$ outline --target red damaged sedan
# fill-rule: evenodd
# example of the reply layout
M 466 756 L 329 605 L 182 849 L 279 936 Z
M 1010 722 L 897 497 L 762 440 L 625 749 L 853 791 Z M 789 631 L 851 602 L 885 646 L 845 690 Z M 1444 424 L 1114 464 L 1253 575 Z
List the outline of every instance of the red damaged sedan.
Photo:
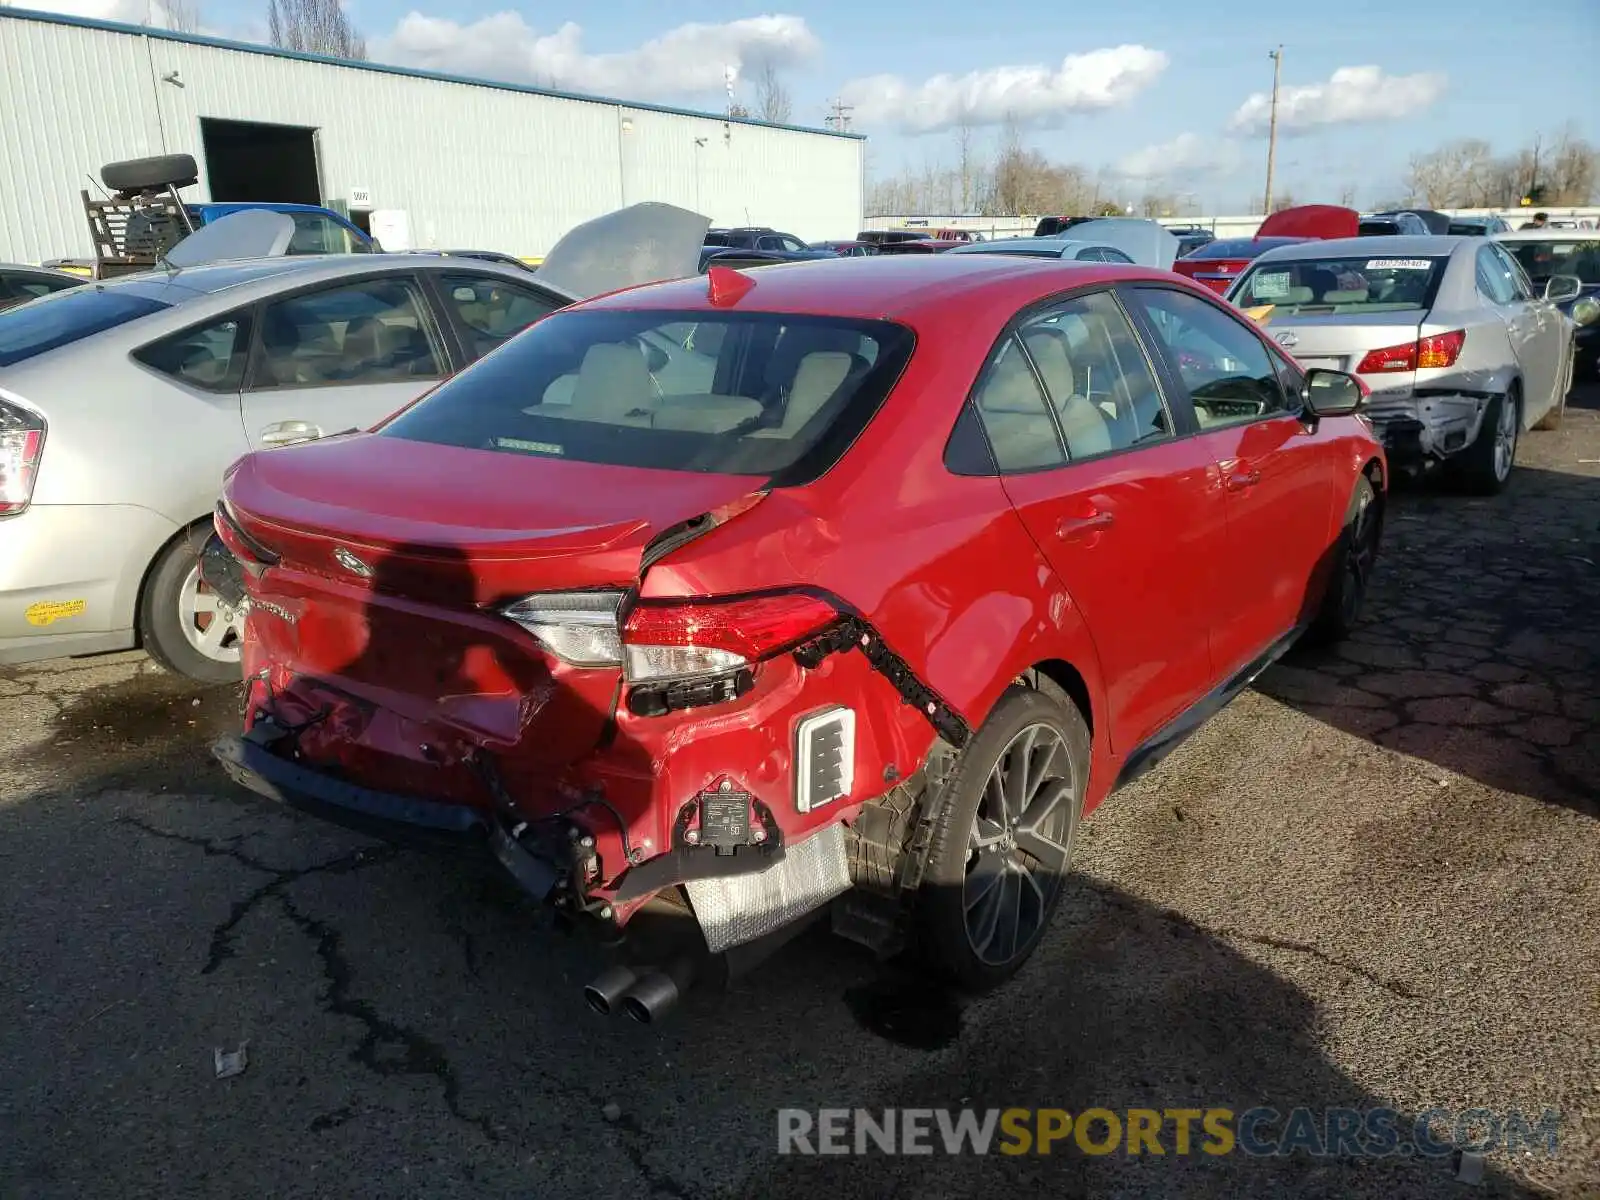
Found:
M 1166 271 L 993 255 L 923 255 L 730 270 L 600 297 L 549 316 L 374 430 L 247 456 L 229 474 L 204 570 L 215 588 L 247 596 L 245 731 L 215 747 L 232 776 L 261 793 L 356 827 L 484 844 L 531 894 L 624 947 L 621 961 L 585 989 L 592 1007 L 655 1020 L 709 967 L 752 961 L 816 916 L 885 954 L 907 949 L 960 986 L 997 986 L 1028 960 L 1059 903 L 1080 821 L 1115 789 L 1157 763 L 1304 634 L 1339 638 L 1357 618 L 1380 540 L 1387 471 L 1354 377 L 1299 367 L 1217 296 Z

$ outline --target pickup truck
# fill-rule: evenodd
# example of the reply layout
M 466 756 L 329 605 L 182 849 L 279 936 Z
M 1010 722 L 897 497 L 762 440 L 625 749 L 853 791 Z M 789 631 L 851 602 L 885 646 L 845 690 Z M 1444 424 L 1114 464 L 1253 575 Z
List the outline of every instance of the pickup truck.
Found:
M 198 167 L 192 155 L 176 154 L 105 164 L 100 175 L 110 194 L 106 199 L 93 199 L 86 189 L 80 193 L 95 250 L 94 259 L 55 259 L 43 265 L 98 280 L 153 268 L 175 243 L 199 228 L 240 210 L 263 209 L 285 213 L 295 221 L 295 231 L 288 254 L 382 253 L 381 244 L 340 214 L 314 205 L 268 202 L 228 202 L 184 203 L 177 190 L 198 183 Z

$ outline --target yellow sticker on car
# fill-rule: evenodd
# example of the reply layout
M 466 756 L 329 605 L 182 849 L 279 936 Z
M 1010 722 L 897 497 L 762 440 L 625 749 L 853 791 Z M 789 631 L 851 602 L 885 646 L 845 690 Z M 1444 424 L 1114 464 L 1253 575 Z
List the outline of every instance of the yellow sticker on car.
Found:
M 25 610 L 25 618 L 32 626 L 45 627 L 56 621 L 82 615 L 86 609 L 86 600 L 77 599 L 68 601 L 42 601 L 34 604 Z

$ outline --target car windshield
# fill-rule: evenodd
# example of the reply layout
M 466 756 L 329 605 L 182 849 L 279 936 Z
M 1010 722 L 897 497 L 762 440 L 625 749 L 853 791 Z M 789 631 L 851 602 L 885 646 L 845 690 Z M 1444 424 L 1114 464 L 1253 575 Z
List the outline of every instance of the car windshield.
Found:
M 1240 280 L 1229 299 L 1243 308 L 1269 304 L 1286 311 L 1321 310 L 1344 312 L 1398 311 L 1430 308 L 1446 259 L 1433 257 L 1393 257 L 1361 256 L 1256 263 Z
M 7 367 L 81 339 L 164 309 L 171 305 L 128 292 L 86 287 L 60 291 L 0 312 L 0 367 Z
M 379 429 L 381 435 L 452 446 L 633 467 L 768 477 L 825 470 L 874 415 L 911 355 L 915 337 L 908 328 L 886 321 L 755 313 L 580 311 L 553 314 L 450 380 Z
M 1504 247 L 1513 253 L 1533 281 L 1542 284 L 1554 275 L 1575 275 L 1586 286 L 1600 285 L 1600 240 L 1579 241 L 1575 240 L 1505 242 Z

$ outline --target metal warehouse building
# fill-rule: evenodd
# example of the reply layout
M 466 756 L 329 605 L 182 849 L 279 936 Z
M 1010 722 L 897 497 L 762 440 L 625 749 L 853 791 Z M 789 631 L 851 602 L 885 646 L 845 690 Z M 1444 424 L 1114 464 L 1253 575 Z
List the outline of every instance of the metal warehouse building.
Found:
M 323 205 L 383 227 L 388 248 L 464 248 L 541 256 L 576 223 L 638 201 L 665 201 L 703 213 L 719 225 L 768 224 L 810 240 L 854 236 L 863 215 L 864 159 L 860 136 L 810 130 L 282 51 L 203 37 L 0 7 L 0 261 L 34 262 L 93 253 L 80 190 L 99 196 L 99 168 L 110 161 L 186 151 L 200 164 L 200 183 L 183 193 L 188 200 L 301 202 Z

